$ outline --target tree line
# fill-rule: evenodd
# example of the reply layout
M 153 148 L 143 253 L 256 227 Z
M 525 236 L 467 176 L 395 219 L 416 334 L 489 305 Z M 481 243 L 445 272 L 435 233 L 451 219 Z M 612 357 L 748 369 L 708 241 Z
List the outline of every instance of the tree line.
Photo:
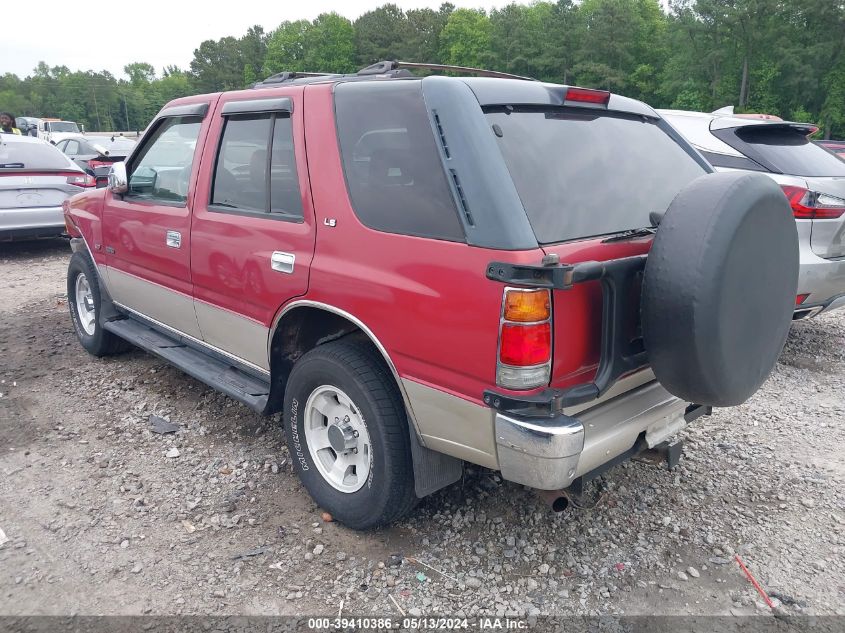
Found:
M 42 63 L 25 79 L 8 73 L 0 78 L 0 108 L 22 115 L 53 116 L 79 121 L 92 130 L 143 129 L 158 109 L 170 99 L 189 94 L 238 89 L 279 71 L 350 72 L 380 60 L 395 59 L 488 68 L 555 82 L 606 89 L 646 101 L 653 106 L 708 111 L 731 104 L 739 111 L 764 112 L 819 125 L 825 137 L 845 135 L 845 3 L 840 0 L 670 0 L 666 11 L 657 0 L 560 0 L 508 5 L 496 10 L 458 9 L 446 2 L 437 10 L 425 8 L 406 11 L 387 3 L 351 21 L 335 13 L 325 13 L 312 20 L 284 21 L 271 33 L 256 25 L 241 36 L 201 42 L 188 68 L 167 67 L 159 74 L 147 63 L 128 64 L 121 79 L 105 71 L 72 72 L 65 66 L 50 67 Z

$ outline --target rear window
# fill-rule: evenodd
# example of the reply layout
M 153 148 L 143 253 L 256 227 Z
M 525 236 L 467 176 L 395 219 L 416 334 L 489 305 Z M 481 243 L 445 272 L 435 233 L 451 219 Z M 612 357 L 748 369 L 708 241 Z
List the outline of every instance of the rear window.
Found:
M 339 84 L 336 88 L 335 101 L 339 141 L 347 184 L 354 211 L 364 225 L 380 231 L 457 241 L 465 239 L 451 192 L 448 185 L 424 102 L 419 81 L 369 82 Z
M 45 143 L 15 142 L 4 142 L 0 139 L 0 169 L 33 169 L 56 170 L 77 169 L 60 150 L 53 146 Z
M 487 109 L 487 115 L 538 242 L 546 244 L 613 233 L 651 225 L 649 213 L 664 211 L 682 187 L 705 172 L 705 168 L 700 164 L 653 121 L 639 117 L 569 108 L 548 109 L 508 107 Z
M 799 176 L 820 177 L 845 176 L 845 164 L 833 154 L 812 142 L 801 132 L 788 128 L 772 125 L 760 125 L 740 128 L 735 133 L 736 137 L 747 146 L 736 147 L 758 161 L 762 159 L 780 173 Z M 728 139 L 723 139 L 733 145 Z

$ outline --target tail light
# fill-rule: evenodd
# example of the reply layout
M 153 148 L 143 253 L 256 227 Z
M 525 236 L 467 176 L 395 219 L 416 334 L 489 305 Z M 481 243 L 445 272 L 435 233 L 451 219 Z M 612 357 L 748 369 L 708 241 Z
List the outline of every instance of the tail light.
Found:
M 566 92 L 565 101 L 570 102 L 587 103 L 597 105 L 608 105 L 611 94 L 607 91 L 575 87 L 569 87 Z
M 803 187 L 784 185 L 781 187 L 790 203 L 795 219 L 836 219 L 845 214 L 845 200 L 826 194 L 809 190 Z
M 506 288 L 504 293 L 500 326 L 496 381 L 498 386 L 518 390 L 532 389 L 548 383 L 550 379 L 552 344 L 552 332 L 551 295 L 548 289 L 533 290 Z
M 809 292 L 804 294 L 799 294 L 796 296 L 796 300 L 795 305 L 797 306 L 803 304 L 809 296 Z
M 67 183 L 77 186 L 85 188 L 96 187 L 96 179 L 92 176 L 90 174 L 84 173 L 85 174 L 71 175 L 67 177 Z

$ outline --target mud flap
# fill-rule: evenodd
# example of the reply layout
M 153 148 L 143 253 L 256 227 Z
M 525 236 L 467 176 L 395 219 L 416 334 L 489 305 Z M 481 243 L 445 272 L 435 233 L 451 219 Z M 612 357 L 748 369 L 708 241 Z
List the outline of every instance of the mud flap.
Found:
M 463 463 L 460 459 L 434 451 L 422 446 L 414 429 L 409 424 L 415 486 L 415 493 L 418 498 L 423 498 L 459 480 L 463 472 Z

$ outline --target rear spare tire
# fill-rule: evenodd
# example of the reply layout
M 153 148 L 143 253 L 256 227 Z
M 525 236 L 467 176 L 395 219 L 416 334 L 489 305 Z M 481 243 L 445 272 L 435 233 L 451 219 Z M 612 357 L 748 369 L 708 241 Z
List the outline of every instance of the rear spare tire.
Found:
M 715 406 L 732 406 L 744 402 L 759 388 L 772 371 L 784 345 L 794 309 L 799 265 L 797 232 L 789 204 L 779 186 L 765 175 L 743 172 L 709 174 L 696 179 L 676 196 L 660 223 L 645 266 L 641 306 L 643 338 L 655 376 L 670 393 L 689 402 Z

